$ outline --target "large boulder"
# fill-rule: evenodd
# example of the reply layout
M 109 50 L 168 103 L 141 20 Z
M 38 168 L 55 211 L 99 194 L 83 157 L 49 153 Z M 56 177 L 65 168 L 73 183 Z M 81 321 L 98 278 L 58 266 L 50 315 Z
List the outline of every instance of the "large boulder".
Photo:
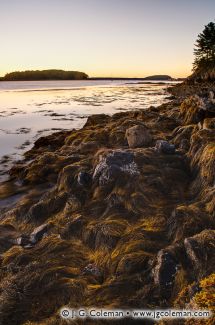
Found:
M 143 125 L 136 125 L 132 127 L 131 127 L 126 130 L 126 136 L 128 144 L 130 148 L 135 148 L 139 147 L 148 146 L 152 143 L 152 136 L 147 127 Z
M 113 151 L 109 151 L 104 154 L 105 155 L 100 155 L 98 164 L 96 166 L 93 175 L 93 180 L 97 182 L 100 186 L 104 186 L 108 184 L 111 184 L 124 174 L 125 175 L 132 176 L 139 175 L 138 167 L 137 166 L 134 160 L 134 155 L 132 152 L 120 150 L 117 150 Z

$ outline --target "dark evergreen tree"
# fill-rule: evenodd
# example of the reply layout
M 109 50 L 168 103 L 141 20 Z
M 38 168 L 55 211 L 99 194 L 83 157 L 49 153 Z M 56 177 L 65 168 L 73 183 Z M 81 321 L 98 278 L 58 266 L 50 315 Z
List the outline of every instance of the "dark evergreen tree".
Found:
M 197 39 L 196 42 L 194 52 L 195 57 L 194 64 L 194 70 L 195 70 L 200 67 L 208 64 L 215 63 L 215 23 L 211 22 L 207 25 L 206 25 L 202 33 L 199 34 Z

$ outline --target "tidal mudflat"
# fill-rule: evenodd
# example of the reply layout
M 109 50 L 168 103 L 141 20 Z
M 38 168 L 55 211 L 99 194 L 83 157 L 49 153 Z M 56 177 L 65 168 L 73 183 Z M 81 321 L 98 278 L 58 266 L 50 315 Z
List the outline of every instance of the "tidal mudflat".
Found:
M 138 109 L 144 109 L 152 105 L 157 106 L 168 101 L 167 96 L 167 88 L 170 83 L 148 82 L 140 83 L 121 81 L 45 81 L 35 82 L 0 82 L 0 173 L 0 181 L 5 180 L 7 176 L 7 171 L 13 162 L 22 158 L 22 154 L 33 146 L 34 141 L 40 137 L 45 136 L 58 131 L 72 129 L 79 129 L 85 124 L 87 117 L 93 114 L 103 113 L 111 115 L 117 112 Z

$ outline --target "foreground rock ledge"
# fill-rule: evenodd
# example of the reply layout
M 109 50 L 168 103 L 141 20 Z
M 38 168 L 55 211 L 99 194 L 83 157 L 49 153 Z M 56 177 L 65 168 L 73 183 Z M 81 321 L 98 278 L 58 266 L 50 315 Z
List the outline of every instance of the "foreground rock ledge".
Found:
M 66 324 L 57 314 L 62 306 L 78 307 L 83 306 L 126 308 L 212 308 L 212 300 L 208 299 L 214 292 L 215 241 L 214 220 L 215 194 L 215 118 L 211 90 L 205 91 L 203 97 L 194 96 L 184 99 L 177 98 L 177 90 L 180 95 L 182 89 L 176 88 L 174 101 L 156 108 L 152 107 L 146 110 L 118 113 L 112 116 L 100 115 L 90 116 L 83 129 L 61 132 L 37 140 L 33 149 L 25 154 L 26 159 L 14 166 L 10 172 L 11 179 L 0 187 L 2 202 L 0 225 L 1 282 L 0 287 L 0 324 L 27 325 Z M 134 323 L 126 318 L 126 324 Z M 188 320 L 180 323 L 191 324 Z M 102 320 L 95 324 L 104 324 Z M 113 324 L 125 324 L 119 321 Z

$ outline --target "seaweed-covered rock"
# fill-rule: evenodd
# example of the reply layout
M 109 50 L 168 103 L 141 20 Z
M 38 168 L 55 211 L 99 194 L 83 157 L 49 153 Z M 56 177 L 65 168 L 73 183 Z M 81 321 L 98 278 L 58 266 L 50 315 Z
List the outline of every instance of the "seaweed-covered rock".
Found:
M 61 233 L 61 238 L 66 239 L 70 239 L 73 237 L 80 237 L 81 233 L 83 227 L 86 222 L 82 216 L 83 215 L 76 215 L 65 227 Z
M 205 118 L 203 122 L 203 126 L 202 127 L 203 129 L 212 130 L 214 131 L 215 127 L 215 117 L 213 118 Z
M 103 114 L 95 114 L 90 116 L 89 116 L 85 125 L 85 127 L 93 126 L 99 124 L 103 124 L 108 122 L 110 118 L 110 116 Z
M 214 118 L 215 116 L 215 109 L 214 96 L 213 92 L 210 92 L 209 96 L 206 98 L 200 97 L 197 95 L 191 96 L 185 99 L 182 103 L 180 108 L 180 112 L 182 117 L 185 124 L 195 124 L 199 122 L 204 121 L 205 118 Z
M 180 115 L 181 98 L 154 108 L 120 113 L 109 116 L 100 115 L 88 119 L 88 123 L 81 130 L 72 130 L 68 132 L 57 135 L 38 141 L 36 147 L 25 156 L 32 161 L 23 161 L 17 170 L 7 182 L 0 186 L 0 198 L 4 199 L 0 212 L 0 316 L 2 324 L 60 324 L 61 320 L 57 310 L 63 306 L 94 306 L 98 308 L 112 304 L 115 308 L 140 308 L 147 305 L 151 308 L 174 307 L 174 300 L 179 296 L 182 308 L 199 306 L 211 308 L 210 297 L 215 279 L 210 277 L 214 269 L 214 220 L 215 202 L 214 189 L 215 171 L 214 164 L 215 160 L 213 102 L 208 99 L 208 87 L 198 87 L 206 109 L 190 109 L 190 103 Z M 125 135 L 127 130 L 135 126 L 134 130 L 140 129 L 137 124 L 146 127 L 153 135 L 153 139 L 162 139 L 155 148 L 138 143 L 134 148 L 129 148 Z M 191 283 L 195 284 L 187 296 L 182 294 Z M 204 285 L 204 290 L 198 291 L 204 276 L 208 279 Z M 53 233 L 47 229 L 47 225 L 53 225 Z M 195 124 L 196 114 L 201 120 Z M 180 149 L 176 153 L 173 144 Z
M 67 199 L 63 212 L 63 214 L 66 218 L 67 217 L 71 216 L 71 214 L 81 209 L 81 201 L 76 197 L 78 196 L 72 195 Z
M 193 268 L 195 275 L 198 279 L 209 274 L 214 271 L 215 259 L 215 230 L 213 230 L 207 229 L 209 230 L 205 230 L 198 234 L 192 237 L 187 238 L 184 240 L 184 244 L 187 256 Z
M 4 225 L 0 225 L 0 253 L 1 253 L 7 250 L 12 247 L 12 246 L 17 244 L 17 237 L 19 236 L 19 232 L 17 230 L 13 225 L 9 224 L 2 224 Z
M 193 236 L 193 235 L 197 234 L 206 228 L 214 227 L 215 224 L 213 218 L 209 215 L 201 211 L 197 206 L 193 205 L 185 206 L 187 205 L 182 205 L 175 208 L 167 222 L 169 238 L 173 239 L 173 242 L 179 242 L 187 237 Z
M 84 242 L 92 248 L 95 249 L 103 249 L 107 248 L 108 249 L 112 249 L 114 248 L 126 229 L 128 224 L 124 221 L 112 220 L 105 220 L 99 223 L 95 222 L 91 222 L 86 226 L 85 231 L 83 235 Z
M 188 140 L 186 139 L 182 139 L 180 143 L 179 148 L 182 152 L 187 152 L 189 150 L 190 144 Z
M 199 95 L 195 95 L 187 98 L 183 101 L 180 108 L 180 112 L 184 122 L 184 124 L 190 124 L 197 123 L 203 119 L 204 119 L 204 112 L 206 108 L 203 99 L 198 96 Z
M 142 271 L 145 269 L 147 269 L 150 256 L 144 252 L 133 252 L 129 254 L 125 254 L 120 260 L 117 266 L 116 273 L 117 276 L 123 275 L 127 275 L 137 273 Z
M 175 152 L 175 148 L 174 144 L 170 144 L 168 141 L 162 140 L 158 140 L 157 139 L 155 148 L 158 153 L 167 154 L 174 154 Z
M 126 137 L 130 148 L 135 148 L 139 147 L 146 146 L 150 145 L 152 142 L 152 137 L 147 127 L 143 125 L 136 125 L 126 130 Z
M 84 142 L 80 143 L 76 149 L 76 150 L 82 154 L 86 154 L 94 152 L 99 148 L 99 146 L 98 142 L 94 141 L 86 141 L 88 142 Z
M 46 195 L 39 200 L 40 201 L 31 206 L 31 207 L 26 215 L 26 219 L 30 221 L 40 222 L 42 220 L 46 220 L 54 213 L 56 213 L 62 209 L 66 203 L 67 195 L 66 193 L 57 193 L 53 196 L 48 197 L 51 194 Z

